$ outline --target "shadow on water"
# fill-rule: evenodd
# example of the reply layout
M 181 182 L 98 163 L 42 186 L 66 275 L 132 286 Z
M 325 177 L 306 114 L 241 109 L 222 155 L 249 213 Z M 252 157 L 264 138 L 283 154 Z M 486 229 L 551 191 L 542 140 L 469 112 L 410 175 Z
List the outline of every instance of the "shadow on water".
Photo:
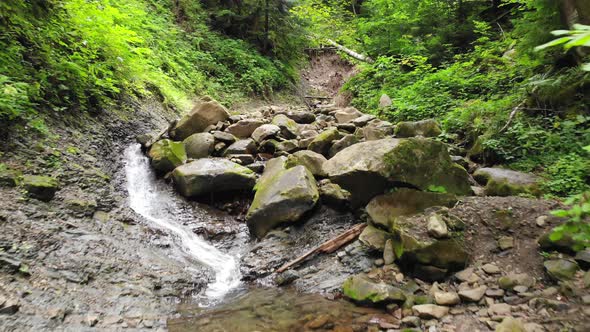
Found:
M 168 319 L 168 327 L 171 332 L 187 332 L 192 331 L 207 332 L 294 331 L 305 331 L 311 329 L 319 331 L 350 331 L 365 330 L 368 325 L 384 326 L 390 324 L 395 324 L 393 317 L 377 309 L 358 307 L 344 300 L 330 300 L 318 294 L 302 294 L 290 289 L 264 288 L 251 288 L 244 294 L 212 309 L 199 308 L 198 306 L 186 305 L 179 307 L 180 317 Z

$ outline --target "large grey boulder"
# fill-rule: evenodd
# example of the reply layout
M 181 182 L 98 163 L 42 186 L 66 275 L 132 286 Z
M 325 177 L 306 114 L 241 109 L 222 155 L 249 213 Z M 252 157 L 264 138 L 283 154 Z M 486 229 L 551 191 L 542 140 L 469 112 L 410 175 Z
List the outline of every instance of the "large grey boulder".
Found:
M 254 131 L 251 136 L 256 142 L 260 143 L 265 140 L 272 138 L 276 136 L 280 133 L 281 129 L 277 126 L 272 124 L 265 124 L 257 128 Z
M 374 197 L 365 208 L 373 223 L 384 229 L 393 231 L 400 218 L 413 215 L 421 212 L 430 207 L 441 206 L 452 207 L 457 201 L 456 195 L 444 193 L 425 192 L 411 189 L 401 188 L 396 191 Z
M 254 154 L 258 151 L 257 150 L 255 142 L 251 139 L 242 139 L 232 144 L 224 151 L 224 155 L 226 156 L 231 155 L 250 154 Z
M 298 136 L 299 132 L 298 124 L 293 120 L 283 114 L 278 114 L 273 118 L 272 123 L 280 128 L 281 132 L 281 136 L 288 139 L 296 138 Z
M 541 179 L 533 174 L 520 172 L 501 168 L 479 168 L 474 174 L 474 179 L 481 184 L 485 186 L 485 194 L 491 196 L 514 196 L 523 193 L 536 195 L 540 194 L 539 184 Z
M 209 133 L 197 133 L 190 136 L 183 141 L 186 152 L 187 157 L 194 159 L 204 158 L 210 155 L 214 151 L 215 140 L 213 135 Z
M 321 177 L 325 177 L 326 175 L 323 169 L 323 165 L 327 160 L 324 156 L 315 152 L 308 150 L 303 150 L 294 153 L 288 157 L 287 167 L 292 167 L 298 165 L 304 166 L 315 176 Z
M 286 111 L 278 114 L 284 114 L 291 119 L 300 124 L 309 124 L 313 123 L 316 119 L 316 115 L 311 112 L 305 111 Z
M 368 141 L 383 139 L 392 135 L 394 131 L 394 126 L 390 122 L 384 121 L 376 120 L 371 122 L 366 126 L 360 129 L 365 140 Z
M 333 142 L 341 138 L 342 136 L 339 131 L 335 128 L 329 128 L 321 133 L 312 140 L 308 147 L 308 149 L 315 152 L 327 156 L 333 143 Z
M 246 138 L 250 137 L 255 130 L 264 124 L 264 122 L 260 120 L 256 119 L 243 119 L 229 126 L 226 130 L 229 133 L 239 138 Z
M 348 134 L 341 138 L 341 139 L 334 141 L 332 145 L 329 150 L 328 154 L 330 158 L 334 156 L 339 152 L 346 148 L 355 144 L 359 142 L 359 140 L 356 136 L 352 134 Z
M 172 177 L 176 188 L 179 193 L 186 197 L 194 197 L 213 192 L 219 192 L 239 190 L 251 190 L 255 184 L 256 180 L 256 176 L 254 172 L 247 168 L 226 159 L 203 158 L 183 165 L 176 168 L 172 173 Z
M 281 169 L 285 166 L 282 158 L 268 165 L 261 180 L 256 186 L 256 194 L 246 216 L 247 224 L 251 233 L 260 239 L 269 231 L 280 224 L 298 221 L 303 215 L 314 207 L 319 198 L 319 194 L 316 182 L 312 174 L 303 166 L 298 166 L 288 169 Z
M 412 122 L 402 122 L 398 123 L 396 127 L 394 132 L 397 137 L 403 138 L 419 136 L 428 137 L 434 137 L 439 136 L 442 132 L 439 125 L 436 120 L 432 119 L 425 120 Z
M 217 102 L 211 99 L 207 99 L 197 103 L 194 108 L 177 122 L 170 132 L 171 137 L 177 140 L 183 140 L 191 135 L 195 133 L 203 132 L 208 127 L 216 124 L 221 121 L 226 121 L 230 116 L 226 108 Z
M 424 138 L 397 139 L 388 138 L 380 140 L 359 143 L 342 150 L 324 164 L 324 170 L 332 181 L 340 185 L 352 194 L 353 205 L 358 206 L 366 203 L 375 196 L 382 193 L 387 189 L 399 184 L 426 190 L 430 188 L 444 188 L 446 192 L 461 195 L 467 195 L 471 193 L 471 189 L 467 173 L 463 168 L 452 162 L 444 143 Z
M 344 123 L 349 122 L 364 115 L 364 114 L 353 107 L 347 107 L 347 108 L 336 110 L 333 114 L 336 119 L 338 123 Z
M 184 144 L 181 142 L 175 142 L 167 139 L 163 139 L 153 144 L 148 153 L 148 155 L 151 160 L 152 167 L 159 173 L 167 173 L 173 170 L 177 167 L 185 163 L 187 159 L 187 156 Z

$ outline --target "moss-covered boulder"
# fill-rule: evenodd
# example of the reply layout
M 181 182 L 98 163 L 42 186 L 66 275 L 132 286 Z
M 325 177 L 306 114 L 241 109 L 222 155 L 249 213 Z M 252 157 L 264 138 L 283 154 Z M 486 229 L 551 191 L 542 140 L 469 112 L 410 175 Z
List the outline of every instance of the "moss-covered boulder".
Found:
M 260 239 L 269 231 L 280 224 L 298 221 L 304 214 L 312 209 L 316 204 L 319 198 L 319 194 L 316 182 L 311 172 L 303 166 L 298 166 L 288 169 L 282 169 L 284 166 L 284 159 L 277 160 L 266 169 L 262 178 L 256 186 L 256 194 L 246 216 L 247 224 L 251 233 Z
M 288 139 L 296 138 L 299 134 L 299 130 L 298 125 L 295 121 L 283 114 L 278 114 L 272 119 L 272 124 L 278 126 L 281 130 L 281 136 Z
M 480 168 L 473 174 L 476 181 L 485 186 L 485 194 L 489 196 L 514 196 L 520 194 L 540 195 L 539 184 L 541 179 L 533 174 L 520 172 L 501 168 Z
M 16 170 L 5 168 L 1 168 L 2 164 L 0 164 L 0 186 L 9 187 L 16 187 L 22 177 L 22 172 Z
M 329 128 L 321 133 L 312 140 L 308 147 L 308 149 L 317 153 L 327 156 L 331 147 L 333 142 L 341 138 L 342 136 L 339 131 L 335 128 Z
M 442 132 L 439 125 L 436 120 L 432 119 L 419 121 L 411 122 L 402 122 L 398 123 L 396 127 L 394 132 L 397 137 L 401 138 L 405 138 L 418 136 L 429 137 L 434 137 L 439 136 Z
M 319 181 L 319 187 L 320 197 L 323 203 L 330 205 L 337 208 L 344 208 L 348 207 L 350 200 L 350 193 L 342 188 L 337 184 L 333 183 L 327 179 Z
M 56 192 L 59 188 L 58 181 L 54 178 L 46 176 L 30 175 L 24 175 L 22 180 L 22 184 L 29 196 L 46 202 L 50 201 L 54 197 Z
M 221 121 L 226 121 L 230 116 L 226 108 L 216 101 L 209 98 L 203 100 L 198 102 L 190 112 L 180 119 L 170 131 L 171 137 L 176 140 L 183 140 L 195 133 L 203 132 L 208 126 L 216 124 Z
M 176 168 L 172 173 L 172 177 L 176 188 L 179 193 L 186 197 L 194 197 L 209 193 L 216 192 L 243 190 L 251 190 L 256 182 L 256 176 L 254 172 L 247 168 L 226 159 L 221 159 L 203 158 L 183 165 Z
M 364 229 L 359 236 L 359 241 L 369 248 L 376 251 L 384 251 L 386 241 L 392 238 L 392 234 L 377 228 L 369 224 Z
M 287 164 L 287 168 L 293 167 L 297 165 L 301 165 L 306 167 L 314 176 L 321 177 L 325 177 L 326 175 L 323 169 L 323 165 L 327 160 L 324 156 L 318 153 L 308 150 L 303 150 L 294 153 L 288 157 Z
M 173 170 L 177 167 L 185 163 L 187 159 L 187 156 L 185 146 L 182 142 L 176 142 L 167 139 L 163 139 L 153 144 L 148 153 L 151 160 L 152 167 L 159 173 L 167 173 Z
M 187 157 L 194 159 L 204 158 L 210 155 L 214 151 L 215 140 L 213 135 L 209 133 L 197 133 L 190 136 L 183 141 Z
M 365 208 L 373 223 L 387 230 L 393 231 L 398 227 L 396 222 L 400 217 L 413 215 L 423 211 L 427 208 L 435 206 L 441 206 L 452 207 L 457 201 L 456 195 L 443 193 L 426 192 L 404 188 L 400 188 L 394 192 L 378 196 L 372 199 Z
M 364 274 L 358 274 L 347 279 L 344 283 L 342 287 L 344 295 L 350 299 L 361 304 L 380 305 L 396 302 L 397 303 L 403 303 L 406 299 L 404 292 L 399 288 L 389 285 L 382 281 L 378 282 L 373 281 Z
M 557 280 L 569 280 L 573 279 L 576 273 L 579 269 L 578 265 L 575 261 L 566 259 L 552 259 L 544 262 L 544 266 L 548 274 L 553 278 Z
M 375 196 L 401 183 L 423 190 L 431 188 L 443 188 L 449 193 L 460 195 L 467 195 L 471 193 L 471 189 L 467 173 L 463 168 L 452 162 L 444 143 L 425 138 L 416 138 L 402 139 L 389 138 L 355 144 L 341 151 L 324 164 L 324 169 L 331 180 L 351 192 L 353 205 L 358 206 L 366 203 Z

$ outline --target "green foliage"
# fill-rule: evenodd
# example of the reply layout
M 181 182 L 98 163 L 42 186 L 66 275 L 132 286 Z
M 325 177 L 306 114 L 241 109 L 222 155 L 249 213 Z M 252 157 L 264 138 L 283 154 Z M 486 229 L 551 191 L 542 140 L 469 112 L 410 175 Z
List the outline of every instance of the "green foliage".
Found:
M 469 149 L 476 145 L 483 157 L 480 161 L 487 164 L 502 164 L 520 170 L 538 172 L 548 180 L 543 189 L 551 196 L 569 196 L 588 188 L 588 165 L 580 154 L 580 148 L 590 143 L 590 125 L 588 118 L 590 75 L 564 61 L 561 54 L 535 51 L 535 46 L 545 43 L 550 39 L 549 31 L 559 28 L 561 23 L 557 3 L 547 0 L 518 0 L 504 1 L 498 6 L 482 1 L 471 2 L 459 12 L 458 3 L 445 6 L 439 1 L 373 1 L 364 2 L 360 17 L 353 20 L 360 25 L 357 45 L 376 57 L 375 64 L 360 64 L 361 72 L 350 80 L 344 88 L 353 94 L 352 104 L 362 110 L 384 117 L 393 122 L 434 118 L 443 122 L 444 136 Z M 384 93 L 392 98 L 392 106 L 385 108 L 378 108 L 379 97 Z
M 551 33 L 556 36 L 561 36 L 561 37 L 552 41 L 537 47 L 535 49 L 540 50 L 561 45 L 563 45 L 564 49 L 568 50 L 574 47 L 590 47 L 590 26 L 579 24 L 574 24 L 574 30 L 555 30 Z M 590 63 L 587 63 L 582 66 L 583 70 L 590 71 Z
M 4 30 L 0 40 L 0 125 L 5 128 L 23 122 L 39 130 L 45 130 L 41 119 L 48 113 L 78 110 L 98 111 L 105 105 L 116 101 L 122 92 L 143 95 L 155 93 L 168 105 L 182 109 L 188 108 L 195 95 L 210 94 L 229 104 L 235 99 L 255 94 L 266 95 L 279 88 L 286 86 L 293 76 L 293 70 L 288 66 L 260 55 L 247 42 L 231 39 L 210 31 L 204 23 L 207 14 L 196 1 L 147 0 L 69 0 L 65 1 L 49 0 L 25 1 L 9 0 L 0 3 L 0 27 Z
M 430 185 L 427 189 L 427 191 L 437 193 L 447 193 L 447 191 L 445 187 L 443 186 Z
M 551 212 L 553 215 L 567 219 L 562 225 L 555 227 L 550 236 L 551 241 L 559 241 L 565 234 L 571 237 L 574 243 L 573 249 L 577 251 L 590 247 L 590 192 L 588 191 L 569 198 L 565 203 L 571 207 L 566 210 L 559 210 Z

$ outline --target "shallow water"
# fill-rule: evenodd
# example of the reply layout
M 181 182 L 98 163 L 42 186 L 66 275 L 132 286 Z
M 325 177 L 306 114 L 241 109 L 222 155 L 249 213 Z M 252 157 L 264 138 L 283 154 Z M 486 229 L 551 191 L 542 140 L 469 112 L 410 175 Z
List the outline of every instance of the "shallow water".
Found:
M 142 152 L 139 144 L 134 144 L 125 149 L 125 169 L 130 207 L 147 221 L 150 226 L 162 231 L 175 238 L 176 250 L 170 255 L 181 256 L 175 258 L 184 263 L 189 271 L 195 263 L 201 263 L 215 272 L 215 280 L 209 284 L 206 290 L 198 300 L 204 306 L 220 302 L 224 296 L 241 285 L 241 277 L 238 258 L 221 251 L 194 233 L 181 222 L 194 217 L 190 213 L 186 213 L 187 207 L 185 202 L 174 194 L 167 185 L 158 181 L 150 165 L 149 159 Z
M 212 309 L 204 309 L 196 307 L 186 306 L 180 308 L 181 316 L 177 318 L 169 319 L 168 327 L 171 332 L 186 332 L 190 331 L 209 332 L 291 331 L 307 331 L 311 329 L 318 330 L 353 331 L 366 330 L 368 325 L 388 328 L 398 323 L 394 317 L 376 309 L 358 307 L 349 302 L 342 300 L 329 300 L 318 294 L 302 294 L 288 289 L 266 288 L 252 288 L 242 295 Z

